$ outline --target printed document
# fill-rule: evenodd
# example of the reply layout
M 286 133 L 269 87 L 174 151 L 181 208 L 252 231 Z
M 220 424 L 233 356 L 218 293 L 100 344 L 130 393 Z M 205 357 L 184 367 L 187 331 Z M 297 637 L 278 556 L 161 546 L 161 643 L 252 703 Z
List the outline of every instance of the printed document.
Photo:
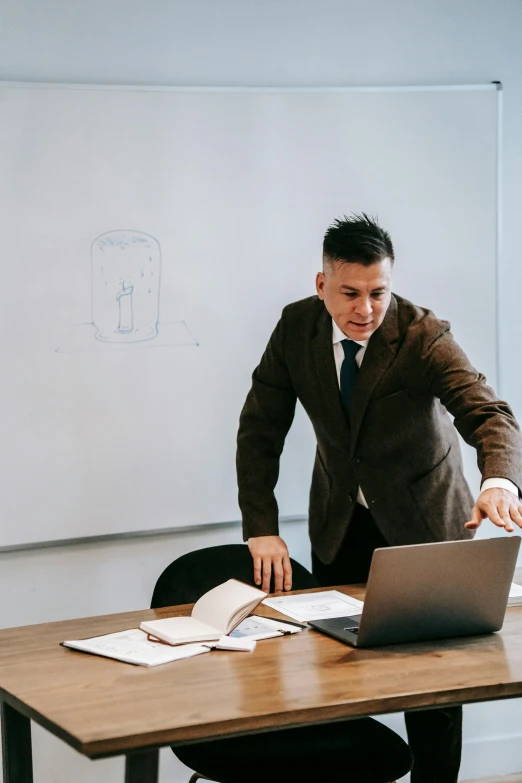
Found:
M 509 593 L 509 598 L 522 598 L 522 586 L 519 585 L 515 583 L 511 583 L 511 585 Z
M 284 597 L 267 598 L 262 603 L 280 612 L 301 622 L 330 618 L 358 615 L 362 613 L 363 602 L 359 600 L 335 590 Z
M 522 605 L 522 586 L 515 583 L 511 583 L 508 600 L 508 606 L 518 606 Z
M 153 666 L 209 652 L 209 648 L 201 644 L 189 644 L 174 647 L 160 642 L 149 641 L 146 633 L 138 629 L 132 629 L 87 639 L 66 641 L 62 643 L 66 647 L 97 655 L 116 659 L 124 662 L 146 666 Z

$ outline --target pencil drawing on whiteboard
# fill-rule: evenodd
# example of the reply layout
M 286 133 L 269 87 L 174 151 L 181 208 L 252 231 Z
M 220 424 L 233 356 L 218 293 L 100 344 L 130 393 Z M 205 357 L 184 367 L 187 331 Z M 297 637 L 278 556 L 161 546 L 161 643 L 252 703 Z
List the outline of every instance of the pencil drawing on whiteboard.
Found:
M 95 239 L 91 247 L 92 293 L 92 313 L 96 339 L 106 342 L 136 342 L 154 339 L 158 333 L 160 287 L 161 281 L 161 248 L 156 238 L 142 232 L 132 231 L 112 231 L 103 234 Z
M 148 347 L 197 346 L 198 342 L 191 333 L 184 321 L 160 322 L 160 304 L 162 255 L 159 241 L 150 234 L 134 230 L 114 230 L 102 234 L 93 241 L 90 248 L 91 275 L 92 319 L 90 323 L 77 324 L 56 352 L 67 352 L 81 350 L 92 350 L 101 344 L 115 348 Z

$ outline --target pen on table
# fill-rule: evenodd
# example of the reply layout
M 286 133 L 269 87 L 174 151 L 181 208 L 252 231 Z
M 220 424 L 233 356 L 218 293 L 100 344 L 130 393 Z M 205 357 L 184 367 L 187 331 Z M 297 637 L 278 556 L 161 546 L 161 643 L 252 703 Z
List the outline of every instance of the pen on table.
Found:
M 303 624 L 286 620 L 282 620 L 279 618 L 272 617 L 264 615 L 264 616 L 258 615 L 262 619 L 264 617 L 278 623 L 284 624 L 304 629 L 308 627 L 307 624 Z

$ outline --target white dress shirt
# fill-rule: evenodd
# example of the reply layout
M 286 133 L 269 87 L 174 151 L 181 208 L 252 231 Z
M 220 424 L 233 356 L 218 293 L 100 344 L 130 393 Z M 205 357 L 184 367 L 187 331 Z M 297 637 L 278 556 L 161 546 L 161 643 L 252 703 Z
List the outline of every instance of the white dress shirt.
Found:
M 344 360 L 344 350 L 341 342 L 346 339 L 350 339 L 342 331 L 332 318 L 332 325 L 333 329 L 332 334 L 333 349 L 338 383 L 340 389 L 340 372 L 341 366 Z M 509 479 L 498 477 L 492 477 L 483 481 L 481 487 L 481 491 L 491 488 L 503 488 L 509 490 L 518 498 L 518 488 Z M 355 360 L 360 368 L 366 351 L 368 340 L 364 341 L 353 341 L 361 346 L 362 350 L 357 353 Z M 360 487 L 358 487 L 357 502 L 367 508 L 368 506 Z

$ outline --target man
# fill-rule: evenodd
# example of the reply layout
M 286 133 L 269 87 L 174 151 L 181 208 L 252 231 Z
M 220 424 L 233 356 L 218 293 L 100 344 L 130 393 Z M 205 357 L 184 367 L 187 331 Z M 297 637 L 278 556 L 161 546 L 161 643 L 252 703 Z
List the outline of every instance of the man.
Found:
M 338 220 L 326 231 L 323 247 L 323 271 L 316 276 L 316 296 L 286 306 L 253 377 L 253 382 L 241 415 L 237 451 L 238 484 L 244 536 L 253 557 L 255 581 L 267 591 L 273 574 L 275 590 L 291 590 L 291 571 L 287 546 L 278 534 L 278 511 L 274 493 L 282 450 L 298 398 L 312 421 L 318 442 L 310 492 L 309 519 L 313 572 L 323 586 L 366 581 L 374 548 L 470 537 L 485 517 L 509 532 L 522 523 L 519 489 L 522 485 L 522 441 L 518 425 L 507 403 L 500 402 L 454 340 L 448 323 L 390 292 L 394 255 L 390 235 L 365 213 Z M 456 782 L 460 762 L 461 708 L 407 714 L 408 736 L 416 759 L 412 781 Z M 475 447 L 482 478 L 481 492 L 475 504 L 464 477 L 456 428 L 466 442 Z

